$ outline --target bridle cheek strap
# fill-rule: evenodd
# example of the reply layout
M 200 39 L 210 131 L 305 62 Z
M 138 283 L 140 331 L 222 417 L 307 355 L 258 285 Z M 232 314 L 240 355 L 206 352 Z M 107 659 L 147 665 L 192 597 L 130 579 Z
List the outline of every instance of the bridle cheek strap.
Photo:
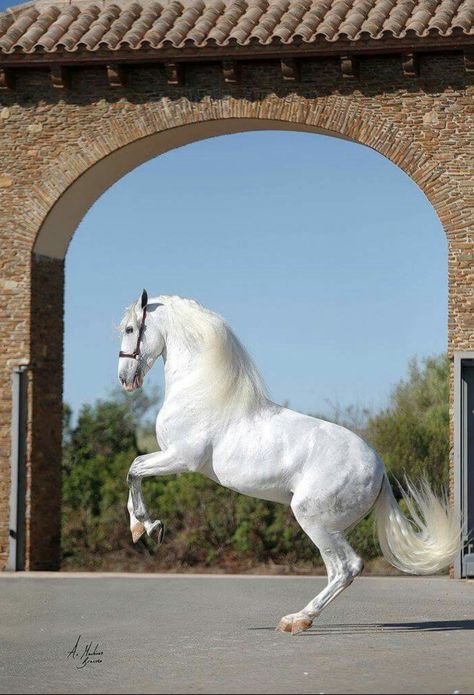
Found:
M 135 359 L 139 358 L 140 352 L 140 346 L 145 326 L 145 321 L 147 310 L 146 304 L 143 308 L 142 318 L 138 333 L 137 341 L 135 349 L 133 353 L 127 353 L 123 351 L 119 351 L 119 357 L 123 357 Z

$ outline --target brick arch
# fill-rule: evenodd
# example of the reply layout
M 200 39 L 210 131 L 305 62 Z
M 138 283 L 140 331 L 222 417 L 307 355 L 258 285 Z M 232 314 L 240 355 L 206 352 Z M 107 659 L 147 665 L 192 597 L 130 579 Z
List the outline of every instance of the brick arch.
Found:
M 140 164 L 164 152 L 192 142 L 223 134 L 269 129 L 313 132 L 346 139 L 370 147 L 399 167 L 420 187 L 436 210 L 447 235 L 455 228 L 460 208 L 458 196 L 452 209 L 445 197 L 450 184 L 443 163 L 412 137 L 407 125 L 341 97 L 330 97 L 317 101 L 293 95 L 285 98 L 272 97 L 259 101 L 244 101 L 233 99 L 209 99 L 198 104 L 185 99 L 174 102 L 165 99 L 155 111 L 120 115 L 107 122 L 99 131 L 87 132 L 79 138 L 75 147 L 66 146 L 53 165 L 41 173 L 41 181 L 33 185 L 29 209 L 28 226 L 33 242 L 32 251 L 37 254 L 59 258 L 64 257 L 69 241 L 83 216 L 96 199 L 112 184 Z M 57 244 L 58 227 L 64 242 Z
M 82 217 L 103 191 L 136 166 L 163 152 L 191 142 L 222 134 L 265 129 L 297 130 L 325 134 L 346 139 L 371 147 L 405 171 L 420 187 L 437 210 L 449 239 L 457 211 L 449 206 L 437 207 L 447 189 L 447 176 L 442 164 L 418 142 L 411 138 L 402 123 L 340 97 L 330 97 L 317 103 L 309 99 L 293 96 L 282 99 L 274 97 L 258 102 L 242 102 L 230 99 L 208 100 L 200 106 L 183 99 L 177 102 L 166 101 L 155 110 L 115 116 L 93 131 L 84 132 L 74 147 L 66 146 L 52 166 L 41 173 L 41 181 L 33 186 L 29 207 L 29 235 L 32 243 L 31 326 L 30 361 L 44 366 L 35 370 L 32 382 L 31 409 L 35 419 L 55 424 L 52 430 L 31 429 L 32 449 L 36 450 L 37 471 L 40 460 L 52 483 L 48 485 L 36 477 L 37 487 L 32 499 L 30 520 L 41 517 L 46 493 L 51 500 L 51 489 L 59 488 L 59 479 L 53 479 L 44 453 L 60 447 L 60 392 L 62 388 L 62 342 L 63 336 L 62 313 L 51 312 L 51 307 L 62 306 L 63 262 L 68 243 Z M 51 535 L 38 538 L 34 524 L 30 521 L 28 538 L 31 567 L 45 568 L 43 558 L 51 555 L 51 544 L 58 543 Z M 46 312 L 43 305 L 45 295 L 52 297 Z M 48 402 L 54 406 L 54 412 L 44 413 Z M 58 235 L 62 240 L 58 247 Z

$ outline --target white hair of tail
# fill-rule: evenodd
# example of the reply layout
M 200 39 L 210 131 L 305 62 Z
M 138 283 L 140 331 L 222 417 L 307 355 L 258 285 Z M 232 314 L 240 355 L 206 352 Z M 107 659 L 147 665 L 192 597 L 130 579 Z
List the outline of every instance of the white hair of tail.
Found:
M 403 513 L 394 495 L 387 477 L 385 476 L 381 492 L 375 506 L 376 522 L 379 541 L 384 557 L 394 566 L 405 573 L 421 575 L 433 574 L 449 566 L 461 549 L 461 526 L 459 516 L 449 504 L 446 494 L 440 498 L 435 495 L 427 481 L 423 480 L 418 488 L 406 479 L 407 492 L 402 489 L 402 495 L 413 521 L 409 520 Z
M 168 329 L 174 338 L 178 337 L 187 347 L 195 353 L 193 381 L 191 386 L 196 392 L 196 396 L 211 407 L 219 409 L 221 417 L 228 415 L 244 415 L 255 410 L 268 400 L 264 384 L 250 356 L 223 318 L 200 304 L 194 300 L 177 296 L 160 295 L 156 300 L 168 308 Z

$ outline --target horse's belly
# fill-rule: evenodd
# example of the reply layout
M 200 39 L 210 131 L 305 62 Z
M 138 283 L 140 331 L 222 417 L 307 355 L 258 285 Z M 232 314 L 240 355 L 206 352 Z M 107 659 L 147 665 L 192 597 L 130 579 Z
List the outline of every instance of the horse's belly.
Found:
M 285 466 L 285 458 L 277 445 L 269 446 L 262 446 L 262 441 L 249 446 L 247 442 L 239 446 L 234 442 L 232 447 L 219 446 L 214 450 L 212 459 L 209 464 L 209 473 L 211 477 L 222 485 L 240 493 L 262 499 L 289 504 L 292 494 L 292 476 Z
M 290 503 L 292 494 L 290 489 L 279 479 L 275 478 L 275 476 L 255 475 L 255 471 L 248 475 L 243 470 L 233 470 L 233 468 L 228 462 L 220 469 L 219 465 L 212 464 L 209 476 L 224 487 L 245 495 L 274 502 L 286 504 Z

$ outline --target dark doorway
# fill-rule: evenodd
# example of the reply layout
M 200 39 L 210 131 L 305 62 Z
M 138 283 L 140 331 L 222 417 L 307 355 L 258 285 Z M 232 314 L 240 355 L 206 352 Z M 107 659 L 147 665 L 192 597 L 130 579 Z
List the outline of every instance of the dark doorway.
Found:
M 460 557 L 455 567 L 455 573 L 458 578 L 474 576 L 474 353 L 456 353 L 455 360 L 455 493 L 457 497 L 456 507 L 460 509 L 464 532 L 464 538 L 465 544 Z

